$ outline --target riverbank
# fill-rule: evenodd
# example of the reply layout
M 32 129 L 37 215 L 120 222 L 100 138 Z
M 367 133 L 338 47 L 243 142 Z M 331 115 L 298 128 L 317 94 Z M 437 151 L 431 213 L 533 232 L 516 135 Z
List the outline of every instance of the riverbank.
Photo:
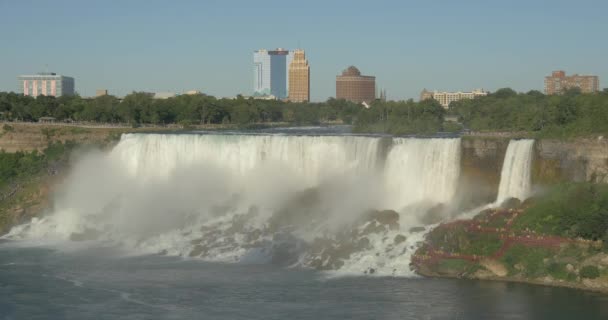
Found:
M 608 253 L 602 240 L 595 241 L 578 237 L 567 237 L 540 231 L 533 221 L 536 207 L 533 200 L 520 205 L 516 200 L 512 200 L 508 208 L 487 209 L 483 211 L 471 219 L 454 221 L 440 225 L 426 235 L 425 241 L 413 256 L 411 265 L 421 276 L 515 282 L 580 289 L 608 293 Z M 543 218 L 553 217 L 549 211 Z

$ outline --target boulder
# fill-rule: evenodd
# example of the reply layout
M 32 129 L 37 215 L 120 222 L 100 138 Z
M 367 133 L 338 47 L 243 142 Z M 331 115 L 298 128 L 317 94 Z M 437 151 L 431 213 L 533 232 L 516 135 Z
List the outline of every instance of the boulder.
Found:
M 392 228 L 396 226 L 397 228 L 399 225 L 399 215 L 396 211 L 392 210 L 385 210 L 381 211 L 375 211 L 371 213 L 370 218 L 374 219 L 383 225 L 387 225 Z
M 407 238 L 403 235 L 399 234 L 400 235 L 396 235 L 394 239 L 394 243 L 397 245 L 404 242 Z
M 413 227 L 409 229 L 410 234 L 411 233 L 415 233 L 424 232 L 426 229 L 424 227 L 420 226 L 418 227 Z

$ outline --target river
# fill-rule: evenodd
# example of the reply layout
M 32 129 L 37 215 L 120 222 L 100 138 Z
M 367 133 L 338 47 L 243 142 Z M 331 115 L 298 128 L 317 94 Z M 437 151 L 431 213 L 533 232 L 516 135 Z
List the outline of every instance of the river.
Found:
M 508 283 L 439 279 L 380 277 L 333 277 L 325 273 L 281 268 L 266 264 L 232 264 L 212 263 L 153 255 L 143 256 L 129 256 L 112 249 L 73 248 L 60 250 L 47 247 L 32 248 L 3 243 L 0 250 L 0 319 L 452 319 L 608 319 L 608 296 L 568 289 Z
M 419 278 L 409 266 L 411 257 L 430 228 L 461 213 L 457 195 L 463 191 L 460 185 L 461 141 L 458 137 L 430 137 L 424 138 L 351 135 L 346 127 L 282 129 L 246 134 L 239 132 L 176 134 L 126 134 L 110 153 L 92 152 L 81 155 L 68 177 L 54 195 L 48 214 L 16 227 L 0 239 L 0 319 L 575 319 L 608 319 L 608 297 L 576 290 L 508 283 Z M 514 141 L 505 159 L 498 198 L 529 197 L 532 141 Z

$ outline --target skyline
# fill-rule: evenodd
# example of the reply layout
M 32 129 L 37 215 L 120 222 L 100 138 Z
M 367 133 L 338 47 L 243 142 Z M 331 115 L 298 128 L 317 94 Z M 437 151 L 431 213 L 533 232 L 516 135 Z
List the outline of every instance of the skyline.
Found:
M 101 1 L 82 2 L 63 0 L 50 3 L 40 1 L 0 2 L 0 38 L 5 39 L 0 67 L 0 91 L 17 91 L 17 75 L 49 71 L 76 78 L 76 91 L 85 96 L 95 96 L 95 89 L 108 89 L 111 94 L 123 95 L 133 91 L 181 91 L 194 90 L 220 97 L 251 94 L 251 53 L 262 48 L 305 49 L 311 68 L 311 101 L 323 101 L 335 95 L 335 77 L 350 65 L 355 65 L 365 74 L 376 76 L 378 89 L 386 89 L 390 100 L 417 99 L 422 89 L 446 91 L 469 91 L 477 87 L 492 91 L 502 87 L 510 87 L 518 91 L 543 90 L 543 79 L 555 69 L 571 73 L 599 75 L 601 88 L 607 87 L 601 81 L 608 78 L 608 67 L 603 58 L 608 50 L 608 44 L 600 40 L 605 26 L 602 15 L 608 4 L 590 0 L 574 4 L 563 1 L 542 2 L 513 1 L 507 4 L 489 4 L 479 1 L 454 4 L 443 1 L 421 4 L 408 1 L 381 1 L 374 3 L 355 1 L 329 3 L 313 0 L 304 4 L 270 1 L 262 8 L 246 1 L 181 1 L 178 5 L 158 1 L 133 1 L 118 4 Z

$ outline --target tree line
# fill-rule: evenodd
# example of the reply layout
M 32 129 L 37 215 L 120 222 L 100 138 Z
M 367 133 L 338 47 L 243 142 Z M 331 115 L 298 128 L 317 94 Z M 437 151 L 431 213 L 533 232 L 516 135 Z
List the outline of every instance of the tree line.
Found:
M 14 93 L 0 93 L 0 116 L 9 121 L 37 121 L 43 117 L 52 117 L 59 121 L 90 121 L 108 123 L 154 124 L 242 124 L 284 122 L 295 124 L 314 124 L 323 122 L 342 121 L 350 124 L 362 106 L 342 100 L 331 99 L 323 103 L 288 103 L 290 102 L 247 99 L 240 96 L 235 99 L 219 99 L 204 94 L 182 95 L 166 99 L 153 99 L 151 95 L 143 92 L 133 92 L 122 99 L 109 95 L 92 98 L 83 98 L 79 96 L 48 97 L 43 95 L 35 98 Z
M 448 113 L 458 117 L 461 123 L 468 129 L 480 131 L 528 132 L 541 136 L 564 137 L 608 133 L 608 89 L 592 94 L 583 94 L 577 89 L 572 89 L 561 95 L 546 95 L 538 91 L 530 91 L 526 93 L 519 93 L 507 88 L 476 99 L 453 102 L 450 106 Z
M 229 124 L 244 125 L 282 122 L 292 125 L 304 125 L 337 122 L 352 124 L 354 132 L 372 132 L 398 134 L 430 134 L 443 131 L 456 132 L 466 129 L 480 131 L 522 132 L 544 136 L 573 136 L 608 132 L 608 89 L 595 94 L 583 94 L 577 90 L 570 90 L 562 95 L 546 95 L 537 91 L 518 93 L 511 89 L 505 88 L 483 97 L 453 102 L 446 111 L 435 99 L 416 102 L 411 99 L 406 101 L 373 101 L 370 108 L 343 100 L 331 99 L 320 103 L 296 103 L 280 101 L 257 100 L 240 96 L 234 99 L 219 99 L 204 94 L 184 95 L 166 99 L 153 99 L 151 95 L 141 92 L 134 92 L 121 99 L 110 95 L 93 98 L 83 98 L 79 96 L 57 97 L 40 96 L 35 98 L 14 93 L 0 93 L 0 118 L 5 120 L 36 121 L 43 117 L 53 117 L 60 121 L 91 121 L 107 123 L 154 124 Z M 451 116 L 459 121 L 444 121 L 446 116 Z

